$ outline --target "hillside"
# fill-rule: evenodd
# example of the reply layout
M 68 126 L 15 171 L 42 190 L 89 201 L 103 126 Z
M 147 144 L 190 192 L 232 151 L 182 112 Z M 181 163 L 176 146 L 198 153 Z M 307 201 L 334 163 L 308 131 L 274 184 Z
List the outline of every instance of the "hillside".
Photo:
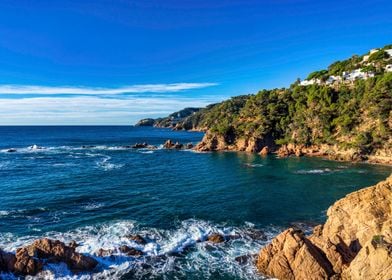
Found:
M 199 111 L 202 108 L 185 108 L 181 110 L 173 113 L 166 117 L 154 119 L 150 118 L 143 119 L 137 122 L 135 126 L 150 126 L 170 128 L 178 130 L 183 129 L 191 129 L 191 126 L 190 128 L 185 124 L 187 119 L 192 117 L 195 113 Z
M 369 160 L 375 162 L 392 163 L 392 56 L 392 45 L 374 51 L 362 56 L 354 56 L 347 60 L 335 62 L 326 69 L 310 74 L 305 83 L 298 80 L 287 88 L 260 91 L 254 95 L 238 96 L 200 110 L 176 122 L 176 129 L 190 129 L 206 131 L 206 135 L 196 148 L 201 151 L 222 150 L 230 150 L 254 152 L 264 152 L 276 151 L 283 156 L 293 154 L 300 155 L 305 154 L 312 155 L 329 156 L 336 159 L 355 160 Z

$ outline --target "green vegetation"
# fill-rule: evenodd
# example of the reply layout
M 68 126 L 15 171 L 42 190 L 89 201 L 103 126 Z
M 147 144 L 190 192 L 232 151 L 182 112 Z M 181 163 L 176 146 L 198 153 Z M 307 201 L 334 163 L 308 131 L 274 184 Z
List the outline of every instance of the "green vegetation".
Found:
M 378 51 L 374 53 L 369 56 L 369 60 L 367 61 L 372 62 L 373 62 L 385 59 L 388 59 L 389 58 L 389 54 L 385 51 L 383 50 L 379 50 L 381 51 Z
M 254 95 L 248 95 L 235 97 L 220 103 L 211 105 L 192 114 L 180 122 L 179 127 L 183 129 L 192 129 L 207 130 L 212 133 L 221 135 L 232 141 L 240 138 L 273 139 L 277 145 L 292 143 L 305 145 L 320 144 L 338 145 L 342 148 L 353 148 L 364 154 L 369 154 L 380 149 L 392 150 L 392 73 L 387 73 L 377 66 L 385 63 L 385 51 L 380 51 L 372 54 L 373 65 L 367 65 L 366 70 L 371 71 L 378 67 L 375 77 L 364 80 L 358 80 L 350 84 L 343 84 L 333 87 L 325 85 L 300 86 L 297 81 L 288 88 L 268 90 L 263 90 Z M 347 60 L 335 62 L 328 69 L 311 73 L 308 78 L 324 79 L 327 75 L 340 74 L 344 71 L 358 69 L 364 57 L 354 56 Z

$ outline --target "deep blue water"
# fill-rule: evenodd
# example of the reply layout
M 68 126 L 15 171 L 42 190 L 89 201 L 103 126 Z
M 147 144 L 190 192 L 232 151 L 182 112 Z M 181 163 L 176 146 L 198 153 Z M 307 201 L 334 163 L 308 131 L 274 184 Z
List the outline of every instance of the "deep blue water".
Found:
M 392 172 L 390 167 L 329 161 L 316 158 L 298 158 L 278 159 L 273 156 L 265 157 L 242 153 L 200 153 L 159 149 L 154 151 L 129 149 L 121 146 L 144 142 L 158 146 L 168 139 L 185 143 L 192 142 L 196 144 L 204 134 L 193 132 L 175 132 L 165 129 L 120 126 L 78 127 L 50 127 L 0 127 L 0 246 L 10 250 L 41 236 L 50 236 L 66 241 L 75 239 L 81 243 L 80 251 L 91 255 L 100 248 L 113 249 L 122 244 L 137 246 L 123 236 L 132 233 L 141 233 L 151 239 L 147 245 L 140 248 L 150 257 L 162 256 L 157 262 L 151 259 L 135 260 L 118 254 L 114 259 L 100 258 L 100 269 L 95 275 L 122 279 L 145 278 L 170 279 L 174 278 L 215 279 L 256 278 L 252 265 L 242 267 L 233 259 L 238 255 L 257 252 L 267 240 L 252 240 L 250 233 L 261 229 L 269 238 L 288 225 L 301 223 L 310 224 L 324 222 L 326 209 L 336 200 L 355 190 L 371 185 L 387 177 Z M 195 240 L 205 238 L 211 231 L 240 237 L 218 246 L 210 246 Z M 55 277 L 69 276 L 70 272 L 65 269 L 56 269 Z M 140 262 L 151 264 L 150 269 L 141 268 Z M 192 245 L 190 252 L 182 253 L 187 245 Z M 11 148 L 16 148 L 16 152 L 6 152 Z M 35 144 L 43 149 L 31 148 Z M 181 256 L 171 254 L 181 252 Z

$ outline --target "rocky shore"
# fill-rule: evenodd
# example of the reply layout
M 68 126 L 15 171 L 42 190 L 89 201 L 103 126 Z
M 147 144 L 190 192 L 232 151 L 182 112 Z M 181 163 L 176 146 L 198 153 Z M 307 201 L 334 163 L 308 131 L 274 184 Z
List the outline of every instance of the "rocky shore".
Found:
M 263 156 L 273 153 L 280 157 L 285 157 L 294 156 L 299 157 L 303 156 L 322 157 L 334 160 L 357 162 L 365 162 L 379 164 L 392 165 L 392 150 L 384 149 L 380 149 L 370 154 L 365 154 L 356 149 L 350 148 L 343 149 L 336 145 L 321 144 L 319 145 L 313 145 L 291 144 L 277 145 L 272 136 L 266 137 L 262 139 L 250 136 L 251 137 L 237 139 L 234 135 L 227 134 L 225 135 L 220 135 L 215 133 L 207 132 L 201 141 L 196 145 L 194 149 L 201 152 L 212 151 L 239 151 L 244 152 L 257 153 Z
M 268 245 L 261 250 L 257 258 L 256 265 L 259 272 L 265 275 L 282 279 L 372 279 L 387 280 L 392 278 L 392 175 L 390 177 L 374 186 L 354 192 L 341 199 L 329 208 L 327 214 L 328 218 L 324 225 L 315 226 L 312 235 L 306 236 L 300 229 L 290 228 L 281 233 Z
M 66 245 L 62 242 L 45 238 L 34 241 L 31 245 L 17 249 L 15 254 L 10 252 L 6 252 L 0 249 L 0 272 L 9 272 L 19 276 L 35 275 L 43 270 L 45 264 L 56 263 L 62 262 L 66 264 L 69 269 L 75 273 L 86 271 L 93 271 L 98 263 L 93 257 L 81 254 L 75 251 L 77 245 L 74 241 L 68 245 Z
M 83 272 L 94 273 L 100 270 L 99 258 L 110 257 L 121 254 L 129 257 L 136 258 L 144 256 L 144 252 L 142 250 L 124 245 L 117 248 L 107 249 L 100 249 L 92 255 L 83 254 L 76 252 L 76 248 L 79 246 L 75 241 L 71 241 L 68 245 L 58 240 L 44 238 L 35 240 L 32 244 L 16 249 L 16 253 L 3 251 L 0 247 L 0 280 L 1 278 L 1 273 L 10 273 L 18 277 L 32 276 L 36 276 L 40 279 L 45 278 L 43 272 L 49 268 L 51 264 L 64 263 L 71 272 L 76 275 Z M 236 237 L 230 236 L 225 236 L 219 233 L 213 232 L 201 240 L 197 240 L 197 242 L 205 242 L 209 244 L 217 244 L 222 243 L 230 239 Z M 144 236 L 137 235 L 124 236 L 139 245 L 145 246 L 148 242 Z M 163 258 L 166 256 L 158 256 Z

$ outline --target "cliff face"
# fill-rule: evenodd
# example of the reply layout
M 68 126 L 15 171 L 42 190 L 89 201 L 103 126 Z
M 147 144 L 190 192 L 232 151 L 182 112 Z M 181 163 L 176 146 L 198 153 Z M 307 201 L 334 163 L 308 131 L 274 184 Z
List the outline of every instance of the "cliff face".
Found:
M 392 278 L 392 175 L 388 179 L 375 185 L 350 194 L 338 201 L 328 209 L 326 223 L 315 227 L 312 235 L 306 237 L 301 231 L 290 228 L 279 235 L 268 245 L 261 250 L 258 256 L 256 265 L 259 271 L 263 274 L 281 279 L 378 279 L 387 280 Z

